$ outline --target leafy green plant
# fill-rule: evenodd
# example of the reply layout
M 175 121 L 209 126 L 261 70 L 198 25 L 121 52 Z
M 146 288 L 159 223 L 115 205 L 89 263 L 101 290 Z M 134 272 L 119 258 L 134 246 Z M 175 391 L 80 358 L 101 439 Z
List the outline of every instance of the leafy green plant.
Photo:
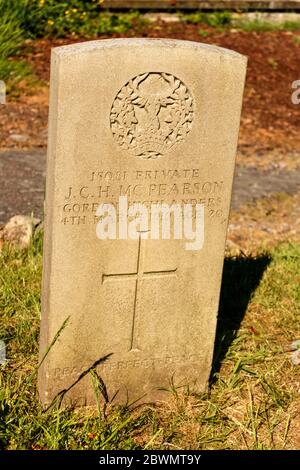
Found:
M 97 1 L 71 0 L 66 1 L 50 0 L 0 0 L 0 13 L 7 15 L 17 21 L 19 26 L 26 36 L 32 38 L 50 36 L 61 37 L 72 34 L 79 35 L 94 36 L 99 34 L 116 33 L 121 33 L 126 31 L 132 27 L 136 22 L 141 21 L 140 13 L 136 12 L 131 12 L 120 14 L 111 14 L 103 9 L 102 2 Z
M 13 61 L 8 58 L 17 54 L 24 38 L 24 33 L 20 26 L 17 13 L 2 9 L 2 12 L 0 26 L 0 79 L 6 81 L 10 80 L 10 86 L 21 79 L 30 74 L 30 68 L 23 62 Z M 3 5 L 3 0 L 0 0 L 0 12 Z
M 198 33 L 200 36 L 205 38 L 206 37 L 209 35 L 209 32 L 205 30 L 200 28 L 198 31 Z
M 230 11 L 223 10 L 225 11 L 217 11 L 209 13 L 200 11 L 193 13 L 182 15 L 182 19 L 187 23 L 194 24 L 206 24 L 210 26 L 216 27 L 220 27 L 230 25 L 232 20 L 232 15 Z

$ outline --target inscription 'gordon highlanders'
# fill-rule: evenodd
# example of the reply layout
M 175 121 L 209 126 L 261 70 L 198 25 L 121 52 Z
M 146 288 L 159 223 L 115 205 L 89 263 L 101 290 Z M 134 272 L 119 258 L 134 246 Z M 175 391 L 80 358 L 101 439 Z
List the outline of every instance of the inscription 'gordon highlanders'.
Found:
M 194 113 L 194 105 L 192 96 L 181 80 L 170 74 L 161 72 L 149 72 L 137 76 L 124 85 L 118 93 L 113 103 L 110 115 L 111 130 L 115 139 L 122 148 L 143 159 L 155 159 L 161 157 L 175 145 L 183 141 L 191 129 Z

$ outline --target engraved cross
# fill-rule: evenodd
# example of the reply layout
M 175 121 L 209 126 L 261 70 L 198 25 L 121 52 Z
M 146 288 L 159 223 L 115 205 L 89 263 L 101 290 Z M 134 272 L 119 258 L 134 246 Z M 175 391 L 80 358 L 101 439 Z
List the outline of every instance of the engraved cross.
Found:
M 172 269 L 168 270 L 148 271 L 144 271 L 143 267 L 144 263 L 144 253 L 141 233 L 140 231 L 138 242 L 138 246 L 137 263 L 135 271 L 130 273 L 118 273 L 102 274 L 102 285 L 106 282 L 118 280 L 131 279 L 135 280 L 135 286 L 134 303 L 132 319 L 131 326 L 131 332 L 130 347 L 129 351 L 138 350 L 136 337 L 135 333 L 137 316 L 138 314 L 138 309 L 141 293 L 141 282 L 143 279 L 154 278 L 158 278 L 168 276 L 176 276 L 177 268 Z

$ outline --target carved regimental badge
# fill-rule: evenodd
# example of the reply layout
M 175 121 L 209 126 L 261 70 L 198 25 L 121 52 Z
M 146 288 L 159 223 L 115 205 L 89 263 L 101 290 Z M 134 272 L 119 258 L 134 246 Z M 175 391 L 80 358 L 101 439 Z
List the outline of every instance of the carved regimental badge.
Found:
M 152 72 L 139 75 L 127 82 L 118 93 L 112 105 L 110 117 L 111 130 L 115 139 L 122 148 L 143 159 L 153 159 L 161 157 L 174 146 L 183 141 L 191 129 L 194 113 L 192 96 L 186 86 L 179 79 L 168 73 L 157 73 Z

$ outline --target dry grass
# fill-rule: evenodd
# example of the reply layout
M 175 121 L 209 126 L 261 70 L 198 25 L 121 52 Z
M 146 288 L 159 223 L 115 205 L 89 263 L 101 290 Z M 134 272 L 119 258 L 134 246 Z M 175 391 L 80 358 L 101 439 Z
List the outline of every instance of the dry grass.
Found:
M 268 250 L 280 243 L 288 241 L 288 242 L 300 244 L 300 193 L 291 196 L 285 193 L 278 193 L 266 198 L 258 199 L 255 203 L 242 206 L 238 211 L 231 213 L 229 229 L 229 239 L 239 247 L 246 253 L 251 253 L 263 250 Z M 241 251 L 238 249 L 228 251 L 236 254 Z
M 190 394 L 186 389 L 171 389 L 166 395 L 166 401 L 152 406 L 140 406 L 131 411 L 126 408 L 100 404 L 97 415 L 81 410 L 53 408 L 45 412 L 38 403 L 36 388 L 37 347 L 40 307 L 41 241 L 39 236 L 27 252 L 3 250 L 0 259 L 1 268 L 0 281 L 1 328 L 0 336 L 8 345 L 8 362 L 0 368 L 0 440 L 2 449 L 231 449 L 299 449 L 300 387 L 299 366 L 292 365 L 288 349 L 292 340 L 300 338 L 299 308 L 300 304 L 300 246 L 296 244 L 283 244 L 259 254 L 227 258 L 225 262 L 214 366 L 209 393 L 205 395 Z

